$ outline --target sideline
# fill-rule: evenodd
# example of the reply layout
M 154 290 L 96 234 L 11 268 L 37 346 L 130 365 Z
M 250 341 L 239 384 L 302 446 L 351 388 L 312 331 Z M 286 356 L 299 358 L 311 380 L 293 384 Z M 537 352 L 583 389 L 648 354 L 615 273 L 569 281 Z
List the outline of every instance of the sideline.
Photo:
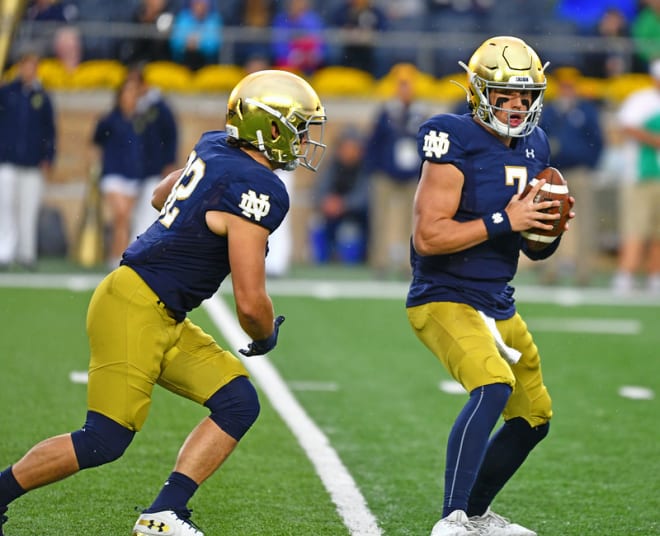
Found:
M 249 372 L 298 441 L 315 468 L 351 535 L 359 536 L 380 536 L 382 532 L 368 506 L 357 485 L 331 445 L 327 437 L 308 415 L 293 395 L 276 369 L 266 356 L 253 356 L 241 359 Z M 221 297 L 216 296 L 201 304 L 212 320 L 234 350 L 246 347 L 250 340 L 242 330 L 234 315 Z
M 362 281 L 303 279 L 274 279 L 267 282 L 268 293 L 274 296 L 306 296 L 321 299 L 367 299 L 371 298 L 404 300 L 408 289 L 408 282 L 378 281 L 367 280 Z M 514 281 L 516 301 L 520 303 L 545 303 L 566 306 L 594 305 L 601 306 L 625 306 L 660 307 L 660 297 L 641 290 L 634 291 L 625 296 L 617 295 L 607 288 L 548 287 L 528 285 L 516 285 Z M 74 291 L 85 291 L 94 289 L 105 274 L 84 274 L 0 273 L 0 288 L 62 288 Z M 232 291 L 229 278 L 220 288 L 219 294 L 228 294 Z

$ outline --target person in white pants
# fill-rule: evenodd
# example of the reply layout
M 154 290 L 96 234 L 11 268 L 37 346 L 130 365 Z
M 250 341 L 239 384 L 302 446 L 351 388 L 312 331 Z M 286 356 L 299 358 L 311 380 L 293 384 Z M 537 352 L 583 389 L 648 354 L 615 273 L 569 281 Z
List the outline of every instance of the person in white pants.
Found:
M 0 166 L 0 189 L 3 193 L 0 197 L 0 265 L 8 267 L 15 262 L 27 268 L 33 268 L 37 260 L 37 233 L 38 219 L 45 182 L 44 175 L 40 168 L 26 167 L 3 162 Z
M 45 180 L 50 176 L 55 155 L 56 132 L 53 107 L 50 98 L 37 79 L 38 54 L 33 50 L 23 52 L 18 64 L 18 77 L 0 87 L 0 267 L 7 268 L 16 263 L 31 269 L 36 266 L 38 250 L 37 246 L 38 220 Z

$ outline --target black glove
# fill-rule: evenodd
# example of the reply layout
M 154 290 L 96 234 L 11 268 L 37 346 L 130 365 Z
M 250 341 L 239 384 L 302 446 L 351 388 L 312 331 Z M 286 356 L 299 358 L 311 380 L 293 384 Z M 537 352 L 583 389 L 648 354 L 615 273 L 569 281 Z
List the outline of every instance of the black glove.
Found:
M 240 353 L 245 356 L 262 355 L 267 353 L 273 349 L 276 346 L 277 342 L 280 325 L 285 321 L 285 317 L 281 315 L 274 319 L 274 331 L 269 337 L 249 343 L 247 349 L 239 349 Z

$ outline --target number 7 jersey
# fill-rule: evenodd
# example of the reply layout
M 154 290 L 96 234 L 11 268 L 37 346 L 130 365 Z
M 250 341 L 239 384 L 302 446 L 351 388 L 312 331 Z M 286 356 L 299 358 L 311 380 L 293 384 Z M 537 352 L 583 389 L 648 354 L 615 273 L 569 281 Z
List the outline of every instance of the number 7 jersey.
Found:
M 494 216 L 504 210 L 513 195 L 522 192 L 526 184 L 549 164 L 550 150 L 546 134 L 538 126 L 528 136 L 514 139 L 509 147 L 468 115 L 441 114 L 433 117 L 421 125 L 418 135 L 418 148 L 421 158 L 431 163 L 452 164 L 464 174 L 460 200 L 454 220 L 464 222 Z M 411 261 L 413 277 L 407 300 L 408 307 L 434 301 L 449 301 L 468 304 L 498 319 L 508 318 L 515 312 L 512 288 L 508 284 L 516 274 L 522 240 L 518 232 L 513 232 L 487 240 L 475 246 L 450 254 L 423 256 L 418 254 L 411 245 Z
M 230 272 L 227 237 L 215 234 L 206 226 L 206 211 L 227 212 L 241 217 L 265 228 L 271 233 L 280 225 L 289 209 L 289 198 L 284 184 L 276 174 L 241 150 L 228 144 L 226 133 L 218 131 L 204 133 L 190 155 L 185 168 L 171 192 L 156 221 L 126 249 L 121 263 L 135 270 L 175 315 L 181 321 L 189 311 L 214 294 Z

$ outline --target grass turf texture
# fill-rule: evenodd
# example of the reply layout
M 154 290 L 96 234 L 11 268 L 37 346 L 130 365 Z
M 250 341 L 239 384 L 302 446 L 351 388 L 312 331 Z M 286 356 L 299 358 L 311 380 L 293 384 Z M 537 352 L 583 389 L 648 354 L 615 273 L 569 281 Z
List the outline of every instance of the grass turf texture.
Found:
M 627 400 L 616 395 L 621 385 L 643 385 L 658 393 L 660 333 L 657 329 L 658 307 L 568 307 L 522 304 L 518 306 L 530 325 L 542 355 L 545 380 L 553 397 L 555 414 L 549 435 L 498 497 L 493 508 L 544 536 L 628 536 L 660 534 L 657 513 L 660 507 L 658 400 Z M 288 317 L 271 359 L 287 382 L 334 382 L 338 390 L 295 390 L 296 397 L 326 434 L 356 481 L 386 535 L 427 535 L 440 512 L 444 449 L 449 427 L 466 398 L 439 392 L 438 381 L 449 378 L 441 366 L 411 333 L 401 300 L 321 299 L 275 296 L 276 310 Z M 69 383 L 69 372 L 87 368 L 87 343 L 84 327 L 89 292 L 2 288 L 0 292 L 2 331 L 0 469 L 19 458 L 35 441 L 80 427 L 84 418 L 85 386 Z M 300 447 L 263 396 L 261 416 L 227 463 L 197 492 L 192 502 L 194 517 L 210 536 L 227 534 L 268 536 L 341 535 L 347 533 L 328 496 Z M 132 508 L 149 505 L 171 468 L 180 443 L 206 411 L 157 387 L 148 423 L 120 461 L 84 472 L 63 482 L 33 491 L 10 506 L 7 536 L 110 534 L 128 534 L 137 515 Z M 596 334 L 534 331 L 535 318 L 631 319 L 641 323 L 638 335 Z M 195 312 L 192 318 L 222 341 L 222 337 L 204 311 Z

